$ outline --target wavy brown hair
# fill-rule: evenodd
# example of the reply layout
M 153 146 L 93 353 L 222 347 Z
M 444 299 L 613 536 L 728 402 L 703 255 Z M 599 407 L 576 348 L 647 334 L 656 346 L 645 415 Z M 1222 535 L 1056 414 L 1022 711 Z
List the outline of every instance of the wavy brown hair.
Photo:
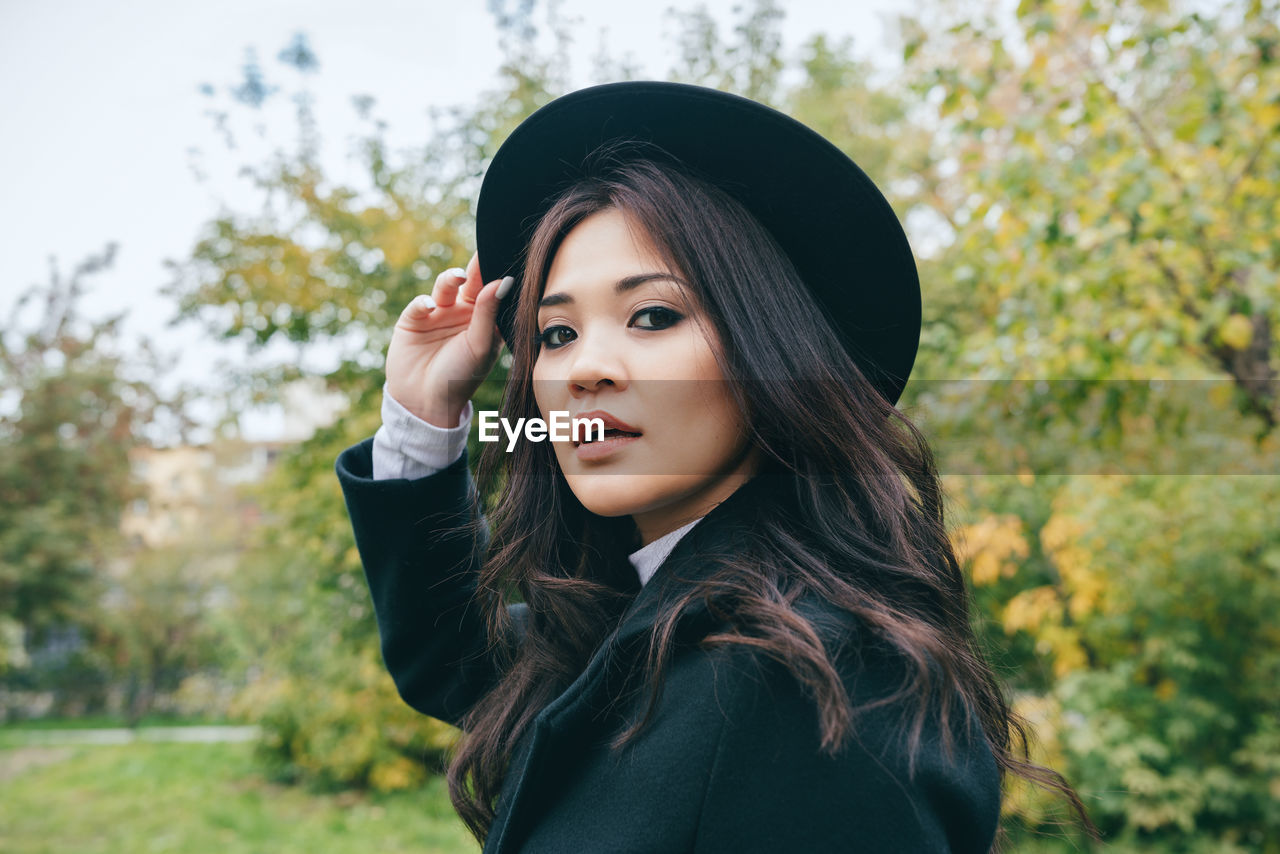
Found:
M 538 353 L 537 308 L 555 252 L 566 235 L 589 215 L 616 208 L 648 236 L 671 270 L 687 281 L 720 346 L 717 358 L 762 461 L 761 471 L 785 476 L 791 513 L 763 513 L 743 553 L 716 556 L 709 578 L 660 612 L 634 684 L 649 694 L 644 714 L 612 739 L 617 748 L 645 730 L 658 702 L 680 615 L 701 597 L 728 627 L 702 639 L 702 645 L 746 644 L 784 664 L 816 700 L 823 749 L 835 753 L 854 728 L 856 713 L 817 629 L 796 607 L 797 598 L 810 592 L 848 612 L 907 663 L 908 678 L 891 700 L 906 700 L 916 711 L 907 735 L 912 757 L 917 753 L 928 711 L 939 708 L 945 738 L 951 708 L 975 714 L 1000 770 L 1055 790 L 1067 799 L 1090 834 L 1096 834 L 1077 795 L 1058 773 L 1028 761 L 1026 724 L 1008 706 L 971 627 L 969 594 L 944 524 L 942 488 L 931 452 L 922 433 L 878 392 L 846 351 L 784 252 L 742 205 L 718 187 L 650 148 L 627 143 L 598 150 L 538 223 L 525 254 L 503 417 L 539 417 L 531 376 Z M 615 627 L 640 587 L 626 554 L 640 544 L 630 517 L 608 518 L 589 513 L 568 489 L 549 443 L 522 442 L 510 453 L 488 444 L 478 469 L 481 483 L 501 486 L 489 518 L 494 529 L 478 581 L 477 603 L 486 617 L 503 675 L 467 714 L 447 775 L 451 801 L 470 831 L 483 844 L 514 749 L 538 713 L 569 686 Z M 529 608 L 525 636 L 517 645 L 507 606 L 510 591 L 517 591 Z

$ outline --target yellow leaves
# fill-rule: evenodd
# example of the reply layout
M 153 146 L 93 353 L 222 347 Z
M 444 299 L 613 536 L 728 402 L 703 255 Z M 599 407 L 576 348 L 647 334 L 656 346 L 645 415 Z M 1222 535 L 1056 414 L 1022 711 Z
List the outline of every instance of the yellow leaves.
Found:
M 1219 336 L 1223 342 L 1233 349 L 1240 351 L 1247 349 L 1252 340 L 1253 326 L 1248 317 L 1239 313 L 1232 313 L 1218 329 Z
M 1068 598 L 1067 607 L 1072 619 L 1079 619 L 1097 608 L 1106 590 L 1106 581 L 1102 573 L 1093 565 L 1090 552 L 1081 544 L 1085 528 L 1079 520 L 1067 514 L 1055 513 L 1046 523 L 1040 533 L 1042 547 L 1052 559 L 1063 581 L 1063 585 Z
M 462 736 L 462 731 L 434 718 L 427 718 L 425 722 L 425 740 L 431 748 L 442 752 L 453 748 Z
M 1062 624 L 1062 599 L 1056 589 L 1049 584 L 1021 592 L 1006 603 L 1003 619 L 1006 635 L 1023 630 L 1036 640 L 1036 653 L 1053 657 L 1053 673 L 1058 679 L 1084 667 L 1088 662 L 1077 631 L 1073 627 Z
M 1005 607 L 1002 622 L 1007 635 L 1023 630 L 1036 639 L 1036 650 L 1039 654 L 1052 657 L 1055 677 L 1060 678 L 1087 666 L 1087 657 L 1079 641 L 1078 633 L 1074 628 L 1063 625 L 1063 604 L 1058 591 L 1053 586 L 1043 586 L 1024 591 L 1012 598 Z
M 381 792 L 409 789 L 423 782 L 426 776 L 425 771 L 421 763 L 412 762 L 404 757 L 397 757 L 392 760 L 376 764 L 370 771 L 369 780 L 371 786 Z
M 1207 402 L 1215 409 L 1221 411 L 1226 409 L 1232 402 L 1234 395 L 1234 390 L 1231 385 L 1224 383 L 1215 383 L 1210 387 L 1206 393 Z
M 1012 515 L 988 517 L 973 525 L 962 527 L 958 532 L 960 540 L 957 550 L 958 560 L 970 564 L 971 580 L 976 585 L 988 585 L 994 583 L 1002 577 L 1008 578 L 1015 575 L 1019 566 L 1018 559 L 1025 559 L 1029 554 L 1029 548 L 1022 531 L 1022 523 L 1019 517 Z
M 1057 698 L 1025 694 L 1014 696 L 1011 706 L 1014 712 L 1026 720 L 1035 734 L 1028 744 L 1030 761 L 1051 768 L 1063 768 L 1066 762 L 1062 752 L 1062 709 Z M 1051 815 L 1057 805 L 1055 793 L 1010 774 L 1006 779 L 1001 811 L 1004 816 L 1020 816 L 1034 825 Z
M 1013 597 L 1005 606 L 1002 623 L 1007 634 L 1012 634 L 1022 629 L 1034 635 L 1048 624 L 1060 622 L 1061 606 L 1057 591 L 1051 586 L 1043 586 L 1024 591 Z
M 366 246 L 380 250 L 388 266 L 394 270 L 407 268 L 420 258 L 423 244 L 427 242 L 423 224 L 406 215 L 395 215 L 376 207 L 369 207 L 359 213 L 356 217 L 367 233 L 360 240 Z
M 1266 129 L 1273 129 L 1280 125 L 1280 103 L 1274 101 L 1265 104 L 1257 109 L 1255 113 L 1255 121 L 1258 127 Z
M 379 244 L 389 265 L 394 269 L 406 268 L 419 258 L 421 242 L 415 223 L 411 220 L 403 218 L 398 220 L 383 232 Z
M 1075 631 L 1065 627 L 1054 627 L 1042 642 L 1050 648 L 1054 655 L 1053 669 L 1055 678 L 1061 679 L 1069 674 L 1085 668 L 1089 661 Z
M 1062 580 L 1061 586 L 1045 585 L 1023 591 L 1009 600 L 1002 613 L 1002 623 L 1007 635 L 1023 630 L 1036 639 L 1036 652 L 1053 658 L 1053 671 L 1058 678 L 1086 667 L 1088 661 L 1076 628 L 1067 624 L 1067 618 L 1078 620 L 1096 609 L 1106 590 L 1104 576 L 1092 566 L 1087 550 L 1079 542 L 1084 527 L 1076 518 L 1059 513 L 1051 517 L 1040 532 L 1042 546 L 1055 562 Z
M 1068 611 L 1073 619 L 1080 619 L 1097 610 L 1107 590 L 1106 581 L 1102 573 L 1092 570 L 1086 563 L 1075 566 L 1070 574 L 1063 572 L 1064 580 L 1071 592 L 1068 601 Z
M 1041 545 L 1049 552 L 1055 552 L 1067 546 L 1078 538 L 1083 532 L 1085 527 L 1077 519 L 1072 516 L 1060 513 L 1054 513 L 1042 528 L 1040 532 Z
M 388 220 L 388 216 L 386 211 L 377 207 L 369 207 L 359 212 L 356 216 L 357 221 L 365 228 L 372 231 L 376 231 L 382 229 L 386 224 Z

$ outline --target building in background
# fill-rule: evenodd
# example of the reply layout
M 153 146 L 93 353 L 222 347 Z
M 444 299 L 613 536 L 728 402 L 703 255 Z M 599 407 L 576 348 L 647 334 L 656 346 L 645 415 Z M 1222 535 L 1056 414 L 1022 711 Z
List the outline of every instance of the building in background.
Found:
M 136 449 L 130 456 L 135 477 L 145 487 L 146 496 L 134 500 L 122 515 L 121 530 L 135 547 L 160 548 L 182 540 L 199 539 L 215 509 L 224 512 L 234 504 L 242 526 L 249 526 L 259 518 L 256 505 L 238 500 L 236 486 L 259 482 L 265 478 L 283 449 L 310 438 L 316 430 L 332 425 L 348 406 L 345 396 L 326 391 L 321 380 L 309 378 L 291 383 L 282 390 L 280 404 L 269 409 L 269 414 L 255 432 L 260 438 L 228 438 L 200 445 Z

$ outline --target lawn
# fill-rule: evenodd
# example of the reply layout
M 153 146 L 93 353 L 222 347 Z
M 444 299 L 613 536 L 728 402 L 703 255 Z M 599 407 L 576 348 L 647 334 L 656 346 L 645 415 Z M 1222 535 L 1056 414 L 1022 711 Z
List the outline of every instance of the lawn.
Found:
M 0 733 L 36 730 L 62 730 L 128 728 L 132 726 L 143 727 L 226 725 L 240 725 L 240 721 L 230 721 L 218 718 L 184 717 L 157 714 L 144 716 L 135 724 L 131 724 L 125 717 L 117 715 L 91 715 L 69 718 L 41 718 L 0 723 Z
M 0 849 L 9 854 L 80 852 L 91 854 L 180 851 L 185 854 L 271 852 L 308 854 L 474 852 L 479 850 L 454 813 L 442 779 L 434 778 L 423 791 L 382 796 L 353 793 L 320 795 L 266 781 L 255 768 L 249 743 L 213 744 L 138 743 L 125 745 L 9 748 L 0 751 Z

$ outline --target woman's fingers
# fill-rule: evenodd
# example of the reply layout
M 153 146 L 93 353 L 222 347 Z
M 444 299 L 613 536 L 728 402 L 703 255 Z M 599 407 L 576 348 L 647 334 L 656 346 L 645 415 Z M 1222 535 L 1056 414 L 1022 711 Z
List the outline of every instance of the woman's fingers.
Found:
M 430 295 L 424 294 L 415 297 L 406 308 L 406 314 L 412 315 L 420 321 L 429 317 L 432 311 L 438 308 L 448 308 L 457 304 L 460 300 L 462 288 L 467 281 L 468 271 L 455 267 L 443 271 L 437 276 Z M 472 297 L 461 298 L 461 302 L 471 304 L 475 301 Z M 475 256 L 469 266 L 475 265 Z
M 499 301 L 511 287 L 514 280 L 510 277 L 492 282 L 480 289 L 474 302 L 466 298 L 465 289 L 460 292 L 458 270 L 454 268 L 441 273 L 432 294 L 420 294 L 410 301 L 401 315 L 401 324 L 418 331 L 425 331 L 442 323 L 451 326 L 461 323 L 466 324 L 469 329 L 480 330 L 495 326 Z M 465 315 L 469 309 L 473 317 Z M 486 339 L 487 334 L 482 332 L 481 337 Z M 480 321 L 474 320 L 478 313 Z
M 465 280 L 461 287 L 459 298 L 466 302 L 475 303 L 484 285 L 481 279 L 478 261 L 478 254 L 473 254 L 465 271 Z
M 431 315 L 437 310 L 437 306 L 432 296 L 425 294 L 420 294 L 413 299 L 405 306 L 397 322 L 397 328 L 403 328 L 414 331 L 421 331 L 431 324 Z
M 497 330 L 496 322 L 500 301 L 510 289 L 514 281 L 512 277 L 508 276 L 503 279 L 491 282 L 482 289 L 477 298 L 475 307 L 468 330 L 479 338 L 472 338 L 484 349 L 489 349 L 495 337 L 500 341 L 501 337 Z
M 467 272 L 456 267 L 445 270 L 437 276 L 432 292 L 435 304 L 439 307 L 447 307 L 454 304 L 458 296 L 460 286 L 466 278 Z
M 444 324 L 451 327 L 460 321 L 466 325 L 472 345 L 483 351 L 489 349 L 496 338 L 500 344 L 501 336 L 497 329 L 496 322 L 500 301 L 512 288 L 515 280 L 510 276 L 484 284 L 480 282 L 478 255 L 473 255 L 465 270 L 454 267 L 438 274 L 431 295 L 423 294 L 415 297 L 404 310 L 401 320 L 410 329 L 423 332 Z M 456 312 L 472 308 L 470 318 Z

